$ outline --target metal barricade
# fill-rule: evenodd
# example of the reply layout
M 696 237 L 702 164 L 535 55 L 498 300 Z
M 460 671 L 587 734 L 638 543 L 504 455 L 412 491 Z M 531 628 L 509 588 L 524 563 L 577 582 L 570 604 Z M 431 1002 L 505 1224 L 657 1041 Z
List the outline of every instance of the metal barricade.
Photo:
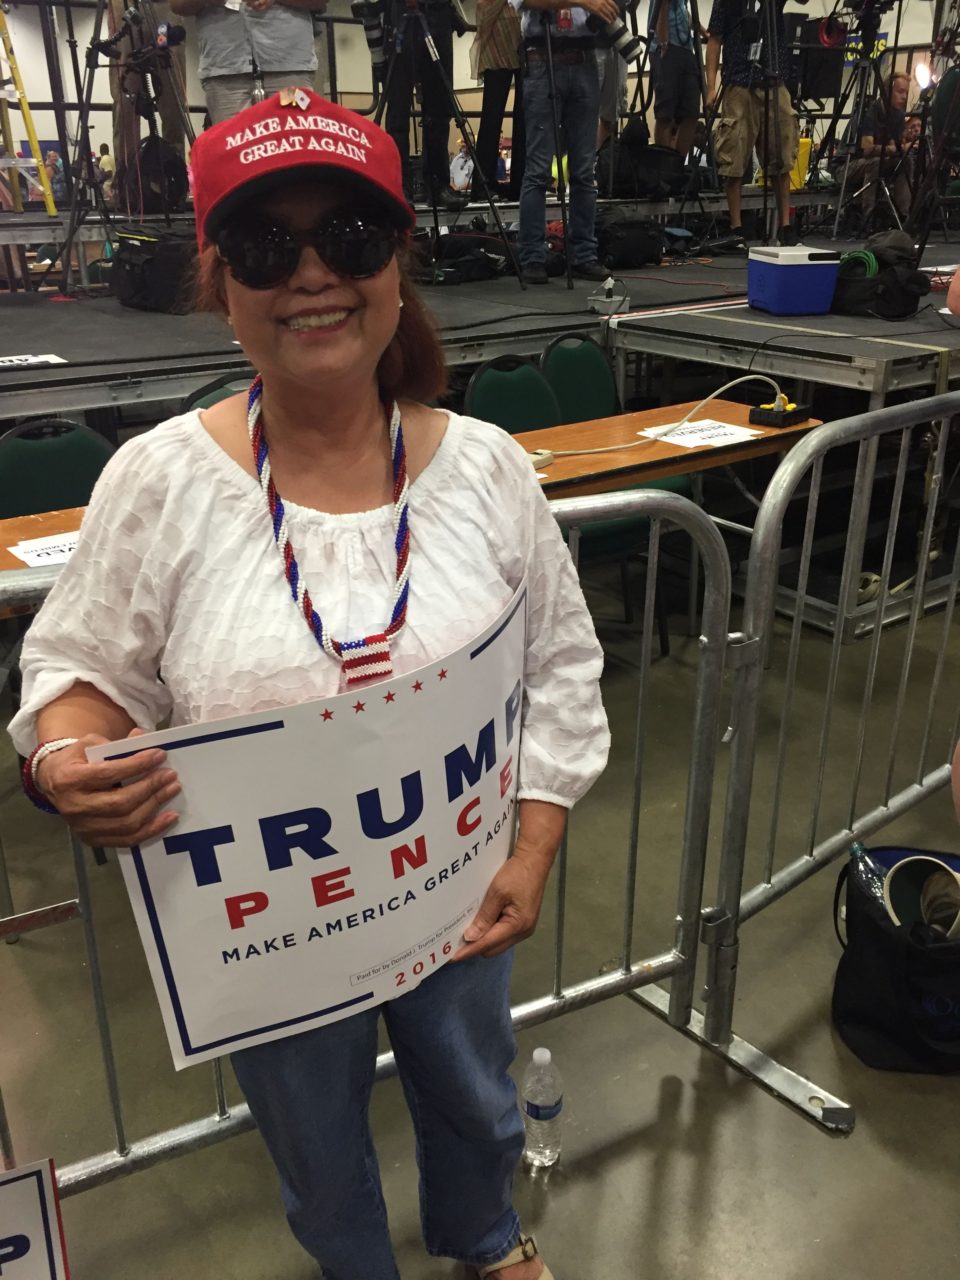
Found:
M 704 1041 L 725 1050 L 738 1065 L 829 1128 L 852 1129 L 853 1113 L 732 1035 L 732 1016 L 739 952 L 738 927 L 847 852 L 853 841 L 867 838 L 948 784 L 957 728 L 957 696 L 944 693 L 950 645 L 960 567 L 960 536 L 945 525 L 944 465 L 952 415 L 960 414 L 960 394 L 953 393 L 876 411 L 821 427 L 798 444 L 777 469 L 760 506 L 750 547 L 741 632 L 728 657 L 735 674 L 731 752 L 716 906 L 705 913 L 704 938 L 709 956 Z M 823 676 L 800 681 L 800 632 L 820 542 L 837 544 L 845 546 L 837 591 L 838 615 Z M 775 652 L 773 633 L 785 524 L 793 502 L 803 510 L 791 633 Z M 856 451 L 848 525 L 825 536 L 822 518 L 828 454 Z M 921 622 L 931 603 L 924 593 L 936 554 L 950 563 L 946 586 L 933 603 L 945 604 L 944 613 Z M 861 609 L 864 595 L 876 604 L 870 640 L 851 645 L 844 621 Z M 909 599 L 905 627 L 885 628 L 888 602 L 896 593 Z M 746 867 L 757 863 L 759 879 L 743 892 Z M 796 745 L 817 713 L 819 717 L 798 758 Z M 865 549 L 869 546 L 879 573 L 865 573 Z M 922 711 L 905 724 L 907 704 Z M 770 686 L 782 683 L 782 696 L 775 697 Z M 823 694 L 818 714 L 813 707 L 817 693 Z M 847 787 L 836 786 L 845 769 Z
M 653 1005 L 673 1026 L 682 1029 L 690 1023 L 698 948 L 711 796 L 720 731 L 720 696 L 730 608 L 730 568 L 722 539 L 707 515 L 686 499 L 664 491 L 652 490 L 562 501 L 552 505 L 555 517 L 567 530 L 572 553 L 576 561 L 581 528 L 597 521 L 636 519 L 648 563 L 643 624 L 639 638 L 640 668 L 634 748 L 631 824 L 624 857 L 624 911 L 621 955 L 596 976 L 577 982 L 565 981 L 569 857 L 566 837 L 559 853 L 556 873 L 552 973 L 549 990 L 512 1008 L 514 1027 L 524 1029 L 615 996 L 651 987 Z M 690 729 L 687 791 L 678 859 L 676 897 L 662 925 L 673 934 L 673 945 L 658 953 L 636 958 L 634 907 L 641 853 L 640 829 L 654 614 L 654 593 L 663 528 L 680 529 L 693 538 L 703 567 L 704 597 Z M 66 1165 L 57 1171 L 61 1194 L 68 1195 L 99 1185 L 173 1157 L 203 1148 L 254 1126 L 247 1105 L 228 1105 L 219 1062 L 213 1065 L 214 1113 L 138 1140 L 128 1137 L 94 926 L 84 849 L 71 839 L 77 883 L 76 899 L 0 920 L 0 939 L 80 918 L 82 923 L 86 961 L 91 981 L 104 1082 L 113 1123 L 114 1149 Z M 53 584 L 54 572 L 46 570 L 0 575 L 0 605 L 38 603 Z M 13 1150 L 0 1095 L 0 1135 L 4 1161 L 12 1164 Z M 394 1072 L 392 1054 L 382 1054 L 377 1063 L 378 1080 Z M 652 984 L 670 980 L 669 994 Z

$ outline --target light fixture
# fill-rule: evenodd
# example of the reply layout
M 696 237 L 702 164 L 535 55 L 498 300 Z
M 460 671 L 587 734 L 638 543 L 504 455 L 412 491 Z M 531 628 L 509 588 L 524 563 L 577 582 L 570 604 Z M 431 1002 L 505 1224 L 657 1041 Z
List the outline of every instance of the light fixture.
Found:
M 920 62 L 916 65 L 913 72 L 914 78 L 917 84 L 921 90 L 926 90 L 932 82 L 933 78 L 932 71 L 928 64 Z

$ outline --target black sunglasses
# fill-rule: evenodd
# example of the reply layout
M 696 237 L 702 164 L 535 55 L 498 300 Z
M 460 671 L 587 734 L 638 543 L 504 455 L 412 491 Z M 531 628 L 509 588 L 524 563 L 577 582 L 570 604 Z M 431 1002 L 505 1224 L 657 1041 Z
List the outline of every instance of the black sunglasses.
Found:
M 322 219 L 310 230 L 298 232 L 267 216 L 245 216 L 229 220 L 216 235 L 216 249 L 238 282 L 252 289 L 267 289 L 280 285 L 296 272 L 303 248 L 310 245 L 327 266 L 338 275 L 356 280 L 369 279 L 384 270 L 396 253 L 400 238 L 400 232 L 375 217 L 355 214 L 332 214 Z

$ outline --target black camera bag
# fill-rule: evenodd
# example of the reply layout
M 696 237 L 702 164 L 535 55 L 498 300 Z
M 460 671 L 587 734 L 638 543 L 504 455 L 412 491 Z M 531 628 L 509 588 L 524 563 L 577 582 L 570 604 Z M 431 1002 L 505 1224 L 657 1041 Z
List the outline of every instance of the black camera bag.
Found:
M 600 261 L 611 268 L 631 268 L 660 263 L 663 251 L 663 233 L 661 227 L 650 219 L 625 210 L 604 209 L 597 215 L 596 230 Z
M 865 1065 L 887 1071 L 946 1074 L 960 1073 L 960 942 L 936 939 L 921 925 L 909 931 L 896 925 L 859 879 L 852 861 L 841 870 L 834 901 L 834 925 L 844 950 L 837 969 L 832 1000 L 832 1020 L 842 1040 Z M 839 929 L 839 906 L 844 885 L 846 889 L 846 940 Z M 873 854 L 882 855 L 889 851 L 875 848 Z
M 122 305 L 140 310 L 185 314 L 193 309 L 192 290 L 197 252 L 195 234 L 192 228 L 172 227 L 148 227 L 143 225 L 129 224 L 116 229 L 113 262 L 111 273 L 111 291 Z

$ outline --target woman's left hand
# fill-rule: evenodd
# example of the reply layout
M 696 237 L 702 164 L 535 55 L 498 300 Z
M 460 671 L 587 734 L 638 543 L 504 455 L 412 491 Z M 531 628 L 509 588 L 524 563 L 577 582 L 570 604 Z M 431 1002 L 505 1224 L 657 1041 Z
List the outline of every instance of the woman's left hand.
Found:
M 464 931 L 465 944 L 451 957 L 455 962 L 477 956 L 494 957 L 530 936 L 535 930 L 551 864 L 540 859 L 527 861 L 522 853 L 516 851 L 499 870 L 488 888 L 477 914 Z

